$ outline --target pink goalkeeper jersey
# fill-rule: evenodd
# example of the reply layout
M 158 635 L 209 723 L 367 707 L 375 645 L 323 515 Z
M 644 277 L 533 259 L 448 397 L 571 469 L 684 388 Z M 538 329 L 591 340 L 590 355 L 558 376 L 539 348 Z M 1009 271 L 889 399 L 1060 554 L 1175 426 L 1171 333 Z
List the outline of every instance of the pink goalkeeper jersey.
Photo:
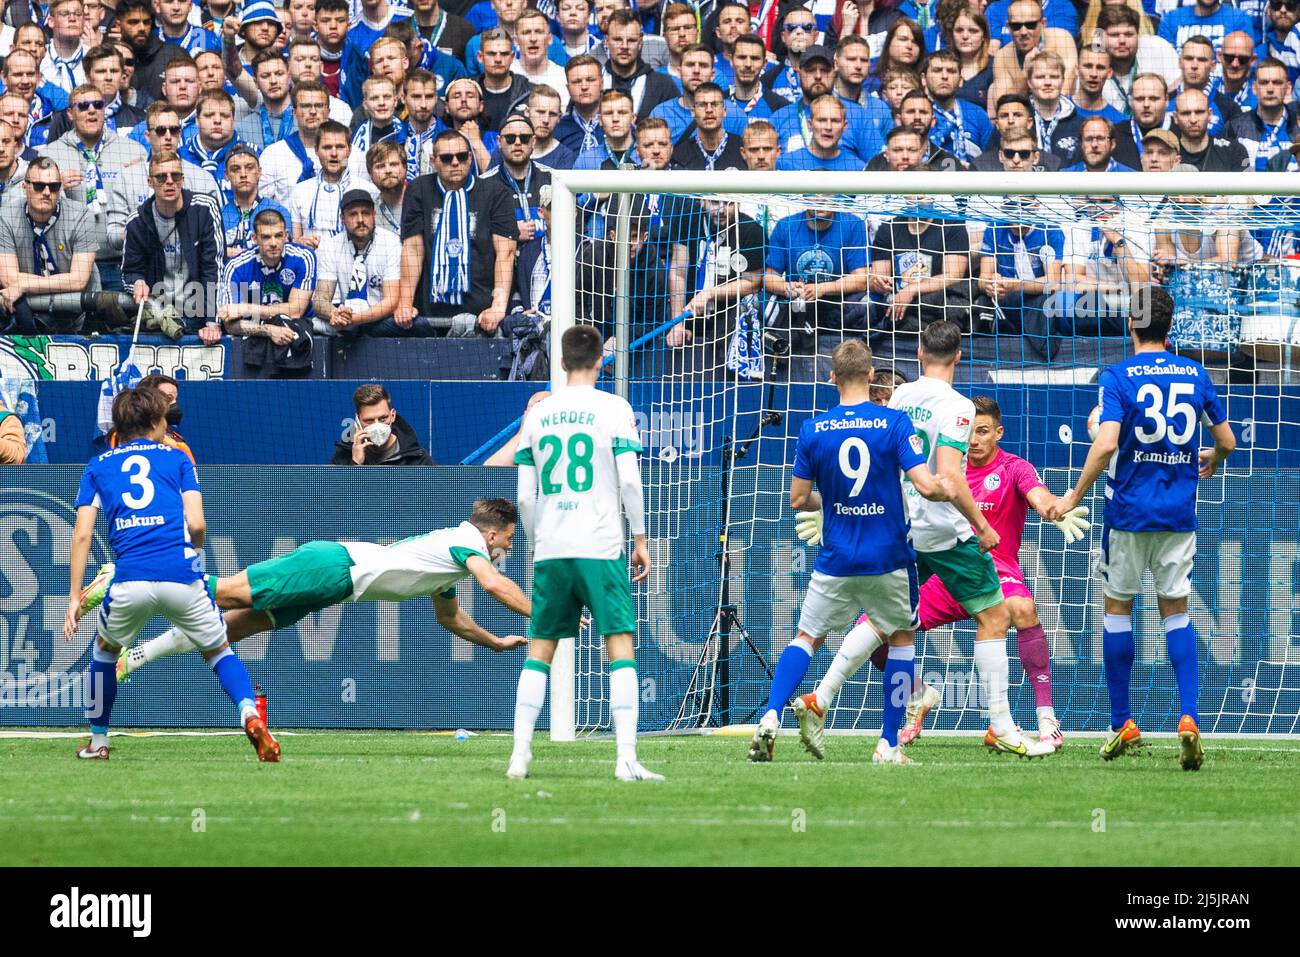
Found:
M 1045 487 L 1033 466 L 1018 456 L 999 450 L 993 460 L 982 468 L 967 464 L 966 478 L 977 506 L 1000 536 L 1000 543 L 993 553 L 994 558 L 1018 567 L 1018 558 L 1029 505 L 1027 496 L 1035 488 Z

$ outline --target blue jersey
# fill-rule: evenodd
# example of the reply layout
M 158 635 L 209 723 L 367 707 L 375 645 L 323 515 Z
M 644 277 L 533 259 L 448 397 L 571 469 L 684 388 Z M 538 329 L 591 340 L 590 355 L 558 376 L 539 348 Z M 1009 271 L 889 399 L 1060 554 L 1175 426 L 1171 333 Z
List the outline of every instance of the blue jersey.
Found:
M 316 259 L 311 249 L 286 242 L 279 265 L 273 267 L 265 265 L 255 245 L 226 263 L 222 284 L 218 291 L 218 305 L 237 304 L 274 305 L 288 302 L 291 290 L 299 289 L 314 293 L 316 286 Z M 310 304 L 303 317 L 313 316 Z
M 200 490 L 191 458 L 179 449 L 145 439 L 137 439 L 97 456 L 87 465 L 80 486 L 75 506 L 94 506 L 104 512 L 108 527 L 108 540 L 116 559 L 115 581 L 164 581 L 188 584 L 203 578 L 202 563 L 191 543 L 183 509 L 183 492 Z
M 1163 16 L 1160 22 L 1158 35 L 1173 45 L 1175 50 L 1180 52 L 1185 41 L 1194 36 L 1201 36 L 1211 41 L 1217 54 L 1224 39 L 1229 33 L 1243 31 L 1257 43 L 1260 38 L 1260 27 L 1246 13 L 1232 6 L 1221 5 L 1214 13 L 1204 16 L 1198 15 L 1194 6 L 1181 7 Z
M 884 574 L 914 564 L 916 555 L 911 543 L 909 514 L 903 496 L 900 473 L 926 462 L 922 444 L 906 413 L 867 402 L 850 406 L 840 405 L 804 423 L 797 444 L 793 476 L 813 481 L 821 495 L 823 514 L 823 541 L 814 569 L 827 575 L 842 577 Z
M 1226 421 L 1226 412 L 1204 367 L 1194 360 L 1163 351 L 1140 353 L 1103 371 L 1100 377 L 1100 421 L 1120 423 L 1119 446 L 1111 461 L 1106 488 L 1105 522 L 1111 528 L 1136 532 L 1189 532 L 1198 528 L 1195 509 L 1198 477 L 1198 421 L 1213 426 Z

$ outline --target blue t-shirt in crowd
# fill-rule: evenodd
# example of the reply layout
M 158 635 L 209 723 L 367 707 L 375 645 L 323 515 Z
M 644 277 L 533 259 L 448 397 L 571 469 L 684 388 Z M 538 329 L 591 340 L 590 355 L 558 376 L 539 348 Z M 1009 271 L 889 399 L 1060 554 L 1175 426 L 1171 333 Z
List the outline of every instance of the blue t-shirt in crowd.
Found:
M 104 512 L 108 528 L 108 540 L 116 560 L 115 582 L 138 581 L 191 583 L 203 577 L 202 563 L 191 542 L 184 517 L 183 492 L 200 490 L 195 470 L 189 456 L 177 448 L 140 438 L 108 451 L 91 460 L 83 473 L 75 507 L 93 506 Z
M 1226 421 L 1226 411 L 1205 368 L 1194 360 L 1163 351 L 1139 353 L 1102 371 L 1099 381 L 1100 422 L 1120 423 L 1119 445 L 1111 462 L 1106 488 L 1105 524 L 1110 528 L 1136 532 L 1189 532 L 1198 528 L 1195 509 L 1198 477 L 1198 423 L 1213 426 Z
M 816 571 L 836 577 L 879 575 L 915 565 L 915 553 L 910 540 L 910 523 L 899 474 L 924 463 L 923 445 L 906 413 L 866 402 L 851 406 L 839 405 L 803 424 L 797 443 L 793 476 L 814 482 L 822 498 L 823 542 L 814 565 Z
M 800 212 L 781 219 L 776 225 L 769 240 L 766 263 L 769 268 L 792 281 L 815 282 L 832 281 L 868 265 L 868 244 L 865 224 L 854 215 L 835 211 L 825 229 L 814 229 L 808 222 L 807 213 Z

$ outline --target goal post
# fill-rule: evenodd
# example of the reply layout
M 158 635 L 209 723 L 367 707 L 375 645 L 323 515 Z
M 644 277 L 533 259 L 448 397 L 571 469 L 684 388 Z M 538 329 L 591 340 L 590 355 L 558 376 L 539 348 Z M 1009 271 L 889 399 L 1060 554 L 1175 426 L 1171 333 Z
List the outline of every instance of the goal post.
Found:
M 559 343 L 564 331 L 610 301 L 605 335 L 615 333 L 618 382 L 643 424 L 652 581 L 636 590 L 642 729 L 666 731 L 744 723 L 765 698 L 769 667 L 791 637 L 816 552 L 797 541 L 786 496 L 799 426 L 836 402 L 826 377 L 830 344 L 852 334 L 870 340 L 882 369 L 914 377 L 916 329 L 877 325 L 910 279 L 891 274 L 888 295 L 871 285 L 853 297 L 818 293 L 802 304 L 769 282 L 692 326 L 694 339 L 673 345 L 661 335 L 634 351 L 627 345 L 678 308 L 681 283 L 696 284 L 702 264 L 659 250 L 667 277 L 661 289 L 646 281 L 641 225 L 629 236 L 625 196 L 658 197 L 659 228 L 701 201 L 771 211 L 771 222 L 820 208 L 862 221 L 868 270 L 887 222 L 914 214 L 966 232 L 967 298 L 940 300 L 915 325 L 939 315 L 965 325 L 959 391 L 994 396 L 1006 415 L 1003 447 L 1030 460 L 1055 495 L 1071 486 L 1086 456 L 1086 424 L 1100 369 L 1126 355 L 1126 337 L 1113 331 L 1056 333 L 1055 309 L 1076 309 L 1093 287 L 1062 277 L 1046 300 L 1047 355 L 1035 353 L 1028 331 L 1007 331 L 1011 306 L 985 292 L 983 260 L 1019 256 L 996 246 L 984 256 L 976 238 L 1003 227 L 1010 203 L 1028 225 L 1072 234 L 1114 228 L 1124 235 L 1142 233 L 1146 272 L 1171 289 L 1184 326 L 1174 347 L 1202 360 L 1215 376 L 1239 439 L 1239 452 L 1200 492 L 1201 543 L 1192 606 L 1202 644 L 1202 710 L 1212 718 L 1206 731 L 1300 732 L 1300 642 L 1295 615 L 1284 615 L 1300 565 L 1300 395 L 1292 375 L 1300 344 L 1300 248 L 1300 176 L 1289 173 L 1072 173 L 556 171 L 552 177 L 550 238 L 552 249 L 551 389 L 563 388 Z M 1069 547 L 1030 511 L 1020 559 L 1052 648 L 1057 709 L 1069 730 L 1099 730 L 1106 714 L 1100 655 L 1099 521 L 1084 542 Z M 551 670 L 551 736 L 560 741 L 609 727 L 599 639 L 562 643 Z M 918 635 L 919 672 L 943 685 L 939 727 L 975 731 L 982 721 L 970 656 L 971 630 L 959 623 Z M 1135 704 L 1158 725 L 1171 705 L 1173 686 L 1153 601 L 1135 611 L 1139 664 L 1134 673 Z M 877 712 L 881 684 L 868 665 L 844 690 L 829 721 L 832 728 L 864 728 Z M 1034 695 L 1013 663 L 1016 715 L 1032 714 Z M 814 662 L 807 686 L 823 672 L 841 635 L 834 635 Z M 747 268 L 735 233 L 728 247 L 736 275 Z M 827 336 L 818 324 L 829 313 L 843 326 Z M 1100 482 L 1088 503 L 1097 519 L 1103 510 Z M 600 242 L 614 247 L 606 258 L 591 252 Z M 847 315 L 859 311 L 862 323 L 850 330 Z M 1120 212 L 1092 208 L 1104 198 Z M 667 301 L 646 308 L 654 291 Z

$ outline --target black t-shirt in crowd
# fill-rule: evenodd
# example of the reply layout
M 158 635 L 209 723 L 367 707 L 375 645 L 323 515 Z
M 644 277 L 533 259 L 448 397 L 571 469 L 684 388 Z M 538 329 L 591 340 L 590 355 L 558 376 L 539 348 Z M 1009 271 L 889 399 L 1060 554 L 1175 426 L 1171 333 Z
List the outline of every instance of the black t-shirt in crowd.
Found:
M 877 230 L 870 249 L 870 263 L 888 259 L 893 263 L 892 274 L 896 283 L 903 276 L 919 266 L 922 278 L 941 275 L 944 270 L 944 255 L 969 255 L 969 237 L 964 223 L 930 221 L 924 231 L 918 235 L 913 233 L 906 219 L 896 218 L 886 222 Z
M 416 178 L 408 187 L 404 197 L 401 226 L 402 240 L 420 235 L 424 241 L 424 254 L 421 258 L 421 274 L 416 288 L 415 305 L 420 314 L 445 316 L 460 313 L 478 313 L 492 304 L 495 258 L 492 236 L 498 236 L 517 240 L 518 234 L 515 215 L 509 191 L 485 180 L 471 180 L 467 185 L 467 215 L 470 238 L 469 288 L 458 305 L 434 303 L 430 293 L 431 268 L 435 258 L 433 254 L 444 197 L 437 185 L 437 174 L 428 174 Z
M 723 139 L 719 147 L 720 152 L 715 151 L 711 165 L 692 128 L 687 131 L 674 149 L 671 160 L 673 167 L 687 170 L 702 171 L 711 169 L 719 171 L 730 170 L 746 170 L 747 166 L 740 153 L 741 141 L 740 137 L 723 133 Z

